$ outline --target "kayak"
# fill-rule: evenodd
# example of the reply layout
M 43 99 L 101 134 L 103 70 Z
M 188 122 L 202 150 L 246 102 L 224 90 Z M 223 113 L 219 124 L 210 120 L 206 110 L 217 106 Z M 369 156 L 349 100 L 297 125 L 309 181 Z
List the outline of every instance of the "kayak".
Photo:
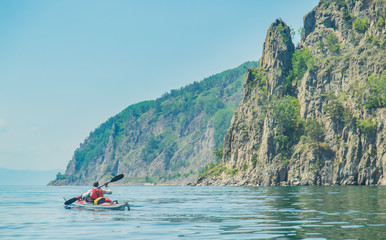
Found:
M 79 199 L 69 205 L 65 205 L 64 207 L 68 209 L 75 208 L 81 208 L 89 210 L 118 210 L 125 211 L 127 207 L 128 212 L 130 209 L 130 207 L 128 202 L 122 203 L 104 203 L 96 205 L 92 203 L 88 202 L 87 202 L 84 200 Z M 64 200 L 67 201 L 68 199 L 64 197 Z

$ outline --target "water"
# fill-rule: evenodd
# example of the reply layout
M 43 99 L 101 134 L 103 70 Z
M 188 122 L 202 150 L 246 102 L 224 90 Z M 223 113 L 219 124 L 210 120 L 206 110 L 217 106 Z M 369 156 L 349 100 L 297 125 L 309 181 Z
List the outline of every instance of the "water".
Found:
M 94 211 L 64 208 L 62 196 L 73 197 L 88 189 L 84 187 L 0 186 L 0 239 L 200 239 L 386 239 L 386 187 L 352 186 L 300 187 L 188 187 L 166 186 L 132 186 L 112 187 L 113 193 L 110 198 L 130 202 L 131 211 Z

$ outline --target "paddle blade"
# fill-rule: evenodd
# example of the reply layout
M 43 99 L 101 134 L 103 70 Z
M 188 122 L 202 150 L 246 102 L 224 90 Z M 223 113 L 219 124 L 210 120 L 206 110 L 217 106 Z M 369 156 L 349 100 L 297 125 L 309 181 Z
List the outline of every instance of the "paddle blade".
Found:
M 111 180 L 110 182 L 115 182 L 123 178 L 125 176 L 122 174 L 120 174 L 116 176 L 112 179 Z
M 76 197 L 74 198 L 72 198 L 64 202 L 66 203 L 63 204 L 68 205 L 69 205 L 73 203 L 80 198 Z

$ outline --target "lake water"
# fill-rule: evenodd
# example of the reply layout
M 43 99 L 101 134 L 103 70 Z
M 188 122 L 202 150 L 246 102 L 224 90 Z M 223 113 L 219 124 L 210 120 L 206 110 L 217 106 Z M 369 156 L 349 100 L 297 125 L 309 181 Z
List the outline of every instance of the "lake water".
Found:
M 9 186 L 0 186 L 0 239 L 200 239 L 386 239 L 386 187 L 354 186 L 282 187 L 190 187 L 168 186 L 112 186 L 113 194 L 110 199 L 117 199 L 121 202 L 129 201 L 132 211 L 94 211 L 64 208 L 62 196 L 73 197 L 87 190 L 87 187 Z

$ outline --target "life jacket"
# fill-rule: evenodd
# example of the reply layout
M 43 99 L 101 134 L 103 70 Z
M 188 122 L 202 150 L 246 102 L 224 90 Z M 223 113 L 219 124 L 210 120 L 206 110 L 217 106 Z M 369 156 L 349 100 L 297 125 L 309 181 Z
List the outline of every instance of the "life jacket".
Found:
M 92 192 L 90 197 L 93 201 L 98 198 L 101 197 L 103 197 L 103 190 L 100 188 L 96 188 L 98 189 L 92 189 Z

